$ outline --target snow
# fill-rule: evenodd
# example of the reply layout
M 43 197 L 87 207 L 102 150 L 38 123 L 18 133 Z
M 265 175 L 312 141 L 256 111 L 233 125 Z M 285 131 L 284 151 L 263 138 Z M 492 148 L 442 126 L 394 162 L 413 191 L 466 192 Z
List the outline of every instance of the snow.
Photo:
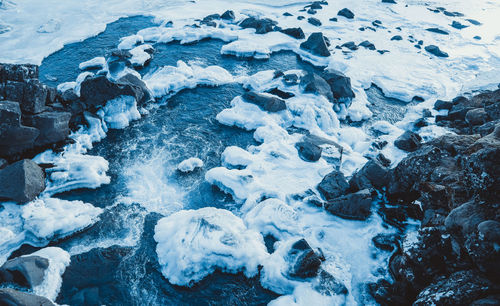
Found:
M 177 167 L 178 170 L 185 173 L 194 171 L 196 168 L 200 168 L 203 167 L 204 164 L 202 160 L 201 159 L 192 157 L 182 161 Z
M 263 257 L 267 255 L 262 236 L 258 233 L 247 228 L 242 220 L 226 210 L 208 207 L 196 210 L 185 210 L 177 212 L 160 220 L 156 226 L 154 238 L 158 244 L 156 250 L 162 273 L 173 285 L 191 286 L 217 269 L 230 273 L 243 272 L 249 277 L 256 275 L 258 271 L 258 266 Z
M 103 57 L 95 57 L 89 60 L 79 64 L 79 68 L 80 70 L 84 70 L 94 68 L 102 69 L 105 67 L 106 63 L 105 58 Z M 64 92 L 64 90 L 60 90 L 63 92 Z
M 62 276 L 66 269 L 70 263 L 70 254 L 61 248 L 55 247 L 47 247 L 26 256 L 39 256 L 48 259 L 49 263 L 49 266 L 45 272 L 44 280 L 41 284 L 33 288 L 33 293 L 40 296 L 43 296 L 53 301 L 56 300 L 62 284 Z
M 130 60 L 131 64 L 135 67 L 142 67 L 145 65 L 147 61 L 151 59 L 151 54 L 148 53 L 148 51 L 154 50 L 152 46 L 148 44 L 144 44 L 136 47 L 131 50 L 130 51 L 132 57 Z
M 141 116 L 137 108 L 137 102 L 134 97 L 130 96 L 120 96 L 107 102 L 105 106 L 96 113 L 101 116 L 106 123 L 109 128 L 116 129 L 122 129 L 128 126 L 131 120 L 137 120 L 141 118 Z

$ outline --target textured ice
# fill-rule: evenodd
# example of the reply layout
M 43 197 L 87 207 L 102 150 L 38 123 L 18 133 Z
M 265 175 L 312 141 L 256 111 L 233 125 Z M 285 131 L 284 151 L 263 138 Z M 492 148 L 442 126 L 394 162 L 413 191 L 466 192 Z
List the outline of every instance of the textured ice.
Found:
M 140 67 L 144 66 L 147 61 L 151 59 L 151 55 L 147 52 L 145 51 L 150 50 L 152 50 L 152 46 L 148 44 L 144 44 L 136 47 L 129 51 L 132 54 L 132 58 L 130 60 L 131 64 L 135 67 Z
M 137 108 L 137 102 L 134 97 L 130 96 L 120 96 L 107 102 L 105 106 L 96 113 L 101 116 L 106 123 L 109 128 L 116 129 L 123 129 L 129 125 L 130 121 L 140 119 L 141 116 Z
M 185 160 L 182 161 L 177 167 L 177 168 L 179 171 L 187 173 L 187 172 L 191 172 L 197 168 L 199 168 L 203 167 L 204 164 L 202 160 L 198 158 L 196 158 L 192 157 L 194 158 L 189 158 Z
M 62 284 L 62 276 L 70 262 L 70 254 L 61 248 L 55 247 L 47 247 L 26 256 L 39 256 L 48 259 L 49 263 L 49 266 L 45 272 L 44 280 L 41 284 L 33 288 L 33 293 L 40 296 L 43 296 L 53 301 L 56 299 Z
M 90 204 L 79 201 L 71 201 L 42 197 L 22 206 L 11 203 L 4 203 L 0 204 L 3 208 L 0 212 L 0 232 L 5 233 L 0 240 L 0 264 L 4 262 L 13 250 L 19 247 L 21 244 L 26 243 L 36 246 L 42 246 L 48 244 L 52 239 L 65 237 L 75 232 L 83 229 L 95 223 L 103 210 L 95 207 Z
M 82 70 L 88 69 L 91 68 L 96 68 L 103 69 L 106 64 L 105 58 L 103 57 L 96 57 L 84 62 L 83 62 L 79 64 L 79 69 Z
M 124 37 L 121 39 L 119 44 L 118 47 L 120 49 L 128 50 L 134 48 L 136 45 L 141 44 L 145 41 L 141 35 L 132 35 L 130 36 Z
M 194 88 L 199 85 L 210 86 L 217 86 L 233 82 L 233 78 L 231 74 L 221 67 L 217 66 L 202 67 L 197 65 L 188 66 L 184 61 L 178 61 L 176 67 L 172 66 L 165 66 L 144 77 L 144 81 L 152 92 L 154 96 L 158 98 L 174 94 L 183 89 L 188 88 Z
M 256 275 L 258 271 L 258 265 L 267 254 L 262 237 L 259 233 L 247 228 L 242 220 L 226 210 L 208 207 L 196 210 L 185 210 L 177 212 L 160 220 L 156 226 L 154 238 L 158 243 L 156 251 L 163 275 L 173 284 L 185 286 L 191 286 L 217 269 L 230 273 L 243 272 L 249 277 Z

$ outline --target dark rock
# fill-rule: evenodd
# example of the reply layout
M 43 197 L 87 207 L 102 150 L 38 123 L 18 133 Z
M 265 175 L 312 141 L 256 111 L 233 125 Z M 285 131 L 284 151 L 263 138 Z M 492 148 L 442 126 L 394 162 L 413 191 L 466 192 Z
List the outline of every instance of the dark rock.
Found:
M 328 19 L 333 22 L 337 22 L 339 20 L 335 17 Z
M 45 271 L 49 266 L 49 261 L 45 258 L 37 256 L 27 256 L 23 257 L 18 257 L 7 261 L 4 265 L 0 267 L 0 283 L 14 284 L 18 286 L 30 289 L 41 284 L 44 279 Z
M 321 158 L 322 148 L 310 142 L 304 141 L 302 141 L 297 143 L 295 145 L 299 155 L 303 160 L 313 162 L 317 161 Z
M 321 26 L 322 24 L 320 20 L 316 18 L 312 17 L 309 17 L 308 19 L 308 23 L 309 23 L 315 26 Z
M 353 12 L 346 8 L 345 8 L 341 10 L 337 13 L 337 15 L 342 16 L 349 19 L 353 19 L 355 15 L 354 14 Z
M 381 153 L 379 153 L 376 158 L 376 159 L 381 165 L 385 167 L 389 167 L 391 165 L 391 161 Z
M 372 195 L 368 189 L 365 189 L 360 191 L 332 199 L 330 199 L 325 203 L 324 208 L 331 213 L 340 217 L 348 219 L 359 220 L 366 220 L 371 214 Z
M 349 185 L 346 180 L 342 172 L 338 171 L 333 171 L 325 176 L 318 186 L 318 190 L 324 198 L 328 200 L 333 199 L 345 194 L 349 188 Z
M 446 218 L 445 223 L 446 228 L 451 234 L 456 234 L 459 239 L 461 239 L 468 236 L 475 231 L 480 223 L 484 221 L 488 220 L 488 210 L 486 206 L 481 204 L 474 201 L 470 201 L 452 210 Z
M 353 51 L 357 50 L 358 48 L 358 46 L 352 41 L 348 42 L 347 42 L 341 45 L 341 47 L 344 47 L 349 49 Z
M 306 18 L 303 16 L 298 16 L 297 18 L 298 20 L 302 20 Z
M 382 0 L 382 3 L 385 3 L 396 4 L 396 1 L 394 0 Z
M 0 198 L 2 199 L 11 200 L 19 203 L 23 203 L 31 201 L 43 191 L 45 187 L 45 176 L 43 171 L 37 164 L 30 160 L 26 159 L 12 164 L 0 170 Z
M 438 100 L 437 100 L 434 105 L 434 109 L 439 110 L 445 109 L 450 110 L 452 109 L 453 105 L 453 103 L 448 101 Z
M 420 148 L 422 139 L 419 135 L 415 133 L 410 131 L 407 131 L 404 133 L 394 141 L 394 145 L 401 150 L 412 152 Z
M 245 19 L 238 25 L 243 28 L 252 28 L 256 29 L 256 34 L 264 34 L 273 31 L 277 23 L 274 21 L 270 19 L 266 18 L 262 19 L 258 19 L 254 17 L 249 17 Z
M 441 29 L 437 28 L 427 28 L 426 30 L 431 32 L 444 35 L 448 35 L 449 33 Z
M 466 19 L 467 21 L 474 25 L 481 25 L 481 22 L 478 21 L 473 19 Z
M 489 121 L 489 117 L 484 108 L 475 108 L 477 109 L 472 109 L 467 111 L 465 118 L 466 122 L 470 124 L 471 125 L 481 125 Z
M 436 56 L 441 57 L 448 57 L 448 54 L 445 52 L 440 50 L 438 46 L 433 45 L 429 45 L 424 48 L 426 51 Z
M 10 81 L 23 82 L 30 79 L 39 79 L 39 70 L 37 65 L 25 64 L 20 65 L 16 64 L 0 64 L 0 83 L 5 83 L 6 81 Z
M 310 246 L 305 239 L 300 239 L 292 245 L 291 249 L 288 253 L 288 257 L 291 264 L 290 266 L 289 275 L 293 277 L 306 278 L 315 277 L 318 273 L 321 263 L 320 257 L 318 256 Z
M 293 16 L 291 13 L 287 12 L 286 12 L 282 14 L 284 15 L 282 16 L 288 16 L 286 17 Z
M 298 75 L 294 74 L 287 74 L 283 76 L 283 82 L 287 85 L 292 86 L 290 85 L 295 85 L 299 83 L 299 79 Z
M 321 268 L 318 277 L 318 281 L 313 288 L 323 295 L 331 296 L 340 295 L 348 295 L 348 290 L 345 285 L 334 277 L 334 276 L 322 269 Z
M 427 118 L 432 117 L 432 114 L 430 110 L 429 109 L 425 109 L 423 110 L 422 111 L 422 116 L 423 118 Z
M 335 102 L 335 100 L 329 84 L 327 81 L 320 76 L 314 73 L 309 73 L 300 78 L 300 86 L 305 93 L 311 93 L 324 96 L 326 98 L 331 102 Z
M 58 143 L 66 139 L 70 133 L 69 126 L 69 122 L 71 117 L 71 113 L 65 112 L 45 112 L 38 114 L 25 117 L 25 123 L 28 125 L 36 128 L 40 131 L 40 135 L 36 139 L 35 145 L 40 146 L 44 146 L 48 144 Z
M 460 30 L 461 29 L 468 27 L 467 25 L 464 25 L 457 21 L 453 21 L 451 25 L 453 27 Z
M 117 82 L 112 82 L 104 76 L 100 76 L 88 78 L 82 82 L 80 92 L 81 100 L 90 108 L 105 104 L 108 101 L 122 95 L 133 96 L 139 105 L 151 99 L 151 96 L 146 86 L 142 81 L 132 74 L 129 74 L 119 79 Z
M 403 39 L 400 35 L 396 35 L 392 37 L 391 40 L 392 41 L 401 41 Z
M 355 95 L 352 89 L 351 84 L 350 78 L 346 76 L 342 73 L 338 71 L 331 69 L 327 69 L 322 75 L 323 79 L 325 79 L 330 86 L 331 91 L 335 99 L 341 102 L 354 99 Z
M 396 236 L 393 234 L 379 234 L 372 238 L 372 240 L 373 244 L 378 248 L 385 251 L 393 251 L 396 247 L 398 243 Z
M 36 139 L 40 133 L 36 128 L 25 126 L 21 124 L 21 111 L 18 102 L 6 101 L 0 101 L 0 156 L 7 157 L 12 157 L 34 147 Z
M 9 81 L 5 84 L 4 89 L 4 98 L 7 100 L 15 101 L 20 103 L 20 107 L 23 112 L 33 113 L 34 114 L 39 113 L 45 110 L 45 105 L 47 98 L 48 91 L 45 85 L 41 84 L 37 79 L 30 79 L 24 82 Z
M 232 10 L 228 10 L 226 11 L 222 14 L 220 18 L 226 20 L 233 20 L 235 19 L 235 15 L 233 11 Z
M 300 27 L 296 27 L 298 28 L 288 28 L 281 30 L 281 32 L 297 39 L 304 39 L 305 37 L 304 33 Z
M 352 191 L 356 191 L 364 189 L 375 188 L 380 189 L 385 186 L 386 186 L 389 180 L 388 173 L 390 171 L 376 160 L 372 159 L 365 164 L 362 168 L 353 175 L 349 182 Z
M 420 118 L 416 120 L 413 124 L 415 128 L 420 128 L 424 127 L 428 125 L 428 123 L 425 118 Z
M 368 41 L 364 41 L 360 43 L 359 46 L 361 46 L 365 48 L 370 50 L 374 50 L 376 49 L 374 44 Z
M 417 306 L 424 305 L 467 305 L 493 291 L 493 284 L 488 280 L 480 276 L 472 270 L 456 272 L 447 277 L 443 277 L 437 280 L 427 287 L 418 295 L 416 300 L 413 305 Z
M 252 103 L 258 106 L 262 109 L 269 112 L 278 112 L 286 109 L 286 102 L 283 100 L 269 95 L 261 94 L 254 92 L 245 92 L 242 97 L 246 102 Z
M 328 49 L 327 44 L 325 38 L 321 32 L 316 32 L 311 34 L 305 42 L 301 43 L 300 48 L 308 51 L 315 55 L 325 57 L 330 56 L 330 52 Z
M 317 13 L 317 11 L 311 8 L 308 10 L 307 9 L 307 13 L 313 15 Z
M 283 91 L 275 87 L 275 88 L 272 89 L 267 91 L 269 93 L 277 96 L 283 99 L 287 99 L 291 98 L 295 96 L 293 93 Z
M 54 306 L 54 304 L 49 300 L 47 298 L 28 293 L 19 291 L 9 288 L 0 288 L 0 304 L 8 306 Z

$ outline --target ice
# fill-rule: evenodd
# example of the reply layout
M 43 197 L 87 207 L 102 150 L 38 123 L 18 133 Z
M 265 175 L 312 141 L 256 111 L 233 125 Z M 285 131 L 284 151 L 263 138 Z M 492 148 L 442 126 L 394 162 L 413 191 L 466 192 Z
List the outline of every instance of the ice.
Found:
M 145 41 L 141 35 L 130 35 L 132 36 L 122 37 L 118 46 L 118 49 L 122 49 L 127 50 L 134 48 L 136 45 L 141 44 Z
M 341 305 L 345 304 L 344 298 L 336 296 L 332 297 L 323 295 L 316 291 L 311 288 L 309 284 L 300 284 L 294 289 L 293 294 L 287 295 L 282 296 L 272 301 L 267 305 L 272 306 L 305 306 L 314 305 L 316 306 Z
M 128 126 L 131 120 L 137 120 L 141 118 L 141 116 L 137 108 L 137 102 L 134 97 L 130 96 L 120 96 L 107 102 L 105 106 L 96 113 L 101 116 L 106 123 L 109 128 L 116 129 L 122 129 Z
M 82 70 L 93 68 L 103 69 L 105 67 L 106 63 L 106 62 L 104 57 L 95 57 L 89 60 L 79 64 L 79 69 Z
M 188 66 L 184 61 L 178 61 L 176 66 L 165 66 L 144 77 L 144 81 L 153 94 L 156 98 L 172 95 L 185 88 L 194 88 L 199 85 L 210 86 L 217 86 L 233 82 L 233 78 L 231 74 L 221 67 L 217 66 L 202 67 L 197 65 Z
M 258 266 L 262 259 L 268 255 L 265 248 L 262 236 L 258 233 L 247 228 L 242 220 L 227 210 L 208 207 L 195 210 L 185 210 L 177 212 L 160 220 L 156 226 L 154 238 L 158 244 L 156 250 L 162 273 L 173 285 L 191 286 L 217 269 L 230 273 L 243 272 L 249 277 L 256 275 L 258 271 Z
M 84 229 L 98 221 L 102 210 L 82 201 L 70 201 L 46 197 L 42 197 L 22 206 L 12 203 L 2 203 L 0 213 L 0 232 L 5 233 L 0 241 L 0 264 L 3 264 L 10 254 L 24 243 L 30 244 L 34 246 L 42 246 L 48 244 L 51 240 L 56 239 L 63 238 L 77 231 Z
M 201 159 L 192 157 L 182 161 L 177 167 L 178 170 L 185 173 L 194 171 L 196 168 L 200 168 L 203 167 L 204 164 L 202 160 Z
M 153 50 L 152 46 L 148 44 L 144 44 L 136 47 L 129 51 L 132 55 L 132 57 L 130 60 L 131 64 L 135 67 L 143 67 L 147 61 L 151 59 L 151 55 L 146 51 Z
M 33 288 L 33 293 L 40 296 L 43 296 L 53 301 L 57 298 L 59 292 L 62 284 L 62 276 L 66 269 L 70 263 L 70 254 L 61 248 L 55 247 L 47 247 L 26 256 L 39 256 L 48 259 L 49 263 L 49 266 L 45 272 L 44 280 L 41 284 Z

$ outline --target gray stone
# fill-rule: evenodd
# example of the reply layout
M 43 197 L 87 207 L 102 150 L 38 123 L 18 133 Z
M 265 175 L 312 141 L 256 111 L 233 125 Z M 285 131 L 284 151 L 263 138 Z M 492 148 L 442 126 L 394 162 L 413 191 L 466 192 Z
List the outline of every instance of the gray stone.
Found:
M 349 185 L 346 180 L 342 172 L 338 171 L 333 171 L 325 176 L 318 186 L 318 191 L 322 194 L 324 198 L 328 200 L 333 199 L 345 194 L 349 188 Z
M 7 80 L 12 81 L 22 82 L 29 79 L 38 79 L 39 75 L 38 65 L 24 64 L 20 65 L 16 64 L 0 64 L 0 83 L 5 83 Z
M 33 161 L 26 159 L 17 162 L 6 167 L 0 171 L 0 198 L 14 201 L 19 203 L 23 203 L 31 201 L 43 191 L 45 187 L 45 178 L 44 171 Z
M 245 92 L 242 97 L 246 102 L 252 103 L 258 106 L 262 109 L 269 112 L 278 112 L 286 109 L 286 102 L 283 100 L 276 97 L 270 95 L 266 95 L 254 92 Z
M 26 116 L 25 123 L 30 126 L 37 128 L 40 132 L 40 134 L 36 140 L 36 145 L 39 146 L 61 142 L 67 138 L 70 132 L 69 126 L 69 122 L 71 117 L 71 113 L 65 112 L 45 112 L 31 116 Z
M 303 30 L 299 27 L 295 28 L 288 28 L 281 30 L 281 32 L 297 39 L 304 39 L 305 37 Z
M 477 109 L 472 109 L 467 111 L 465 118 L 466 122 L 470 124 L 471 125 L 481 125 L 485 123 L 489 120 L 489 117 L 484 108 L 475 108 Z
M 300 48 L 310 52 L 311 53 L 318 56 L 326 57 L 330 56 L 330 52 L 328 49 L 327 43 L 325 39 L 325 38 L 321 32 L 316 32 L 311 34 L 305 42 L 301 43 Z
M 322 149 L 318 146 L 311 142 L 305 141 L 300 141 L 302 142 L 297 142 L 295 146 L 297 150 L 299 155 L 303 160 L 313 162 L 318 161 L 320 158 L 322 153 Z
M 415 133 L 410 131 L 407 131 L 404 133 L 394 141 L 394 145 L 398 148 L 404 151 L 411 152 L 415 151 L 416 150 L 421 147 L 421 143 L 422 139 L 419 135 Z
M 49 261 L 45 258 L 37 256 L 26 256 L 24 257 L 18 257 L 7 261 L 4 265 L 0 267 L 0 283 L 6 283 L 18 285 L 18 286 L 30 289 L 41 284 L 44 279 L 45 271 L 49 266 Z
M 290 264 L 289 275 L 293 277 L 308 278 L 316 276 L 320 267 L 321 263 L 321 259 L 314 251 L 310 246 L 305 239 L 301 239 L 294 243 L 288 253 L 288 257 Z
M 233 11 L 232 10 L 228 10 L 226 11 L 222 14 L 220 18 L 226 20 L 233 20 L 235 19 L 235 15 Z
M 311 93 L 324 96 L 326 98 L 331 102 L 335 102 L 335 100 L 331 90 L 331 88 L 328 82 L 320 76 L 314 73 L 310 73 L 300 78 L 300 86 L 305 93 Z
M 342 16 L 349 19 L 353 19 L 354 17 L 354 13 L 347 8 L 345 8 L 341 10 L 337 13 L 337 15 Z
M 380 189 L 388 184 L 389 179 L 388 172 L 390 171 L 376 160 L 372 159 L 365 164 L 362 168 L 353 175 L 349 182 L 352 191 L 356 191 L 369 188 L 375 188 Z
M 273 31 L 277 23 L 274 21 L 268 18 L 260 19 L 253 17 L 249 17 L 245 19 L 238 25 L 243 28 L 253 28 L 256 30 L 256 34 L 264 34 Z
M 329 85 L 334 98 L 340 101 L 351 100 L 355 97 L 355 95 L 352 89 L 351 84 L 350 78 L 344 75 L 342 72 L 331 69 L 327 69 L 322 75 L 323 79 L 325 79 Z
M 435 45 L 428 45 L 430 46 L 426 46 L 425 49 L 426 51 L 438 57 L 447 57 L 449 56 L 447 52 L 441 51 L 439 47 Z
M 28 293 L 19 291 L 9 288 L 0 288 L 0 304 L 8 306 L 54 306 L 54 304 L 47 298 Z
M 371 215 L 371 211 L 372 197 L 370 192 L 367 188 L 358 192 L 338 197 L 338 198 L 328 200 L 324 207 L 326 210 L 333 214 L 343 218 L 357 220 L 365 220 Z

